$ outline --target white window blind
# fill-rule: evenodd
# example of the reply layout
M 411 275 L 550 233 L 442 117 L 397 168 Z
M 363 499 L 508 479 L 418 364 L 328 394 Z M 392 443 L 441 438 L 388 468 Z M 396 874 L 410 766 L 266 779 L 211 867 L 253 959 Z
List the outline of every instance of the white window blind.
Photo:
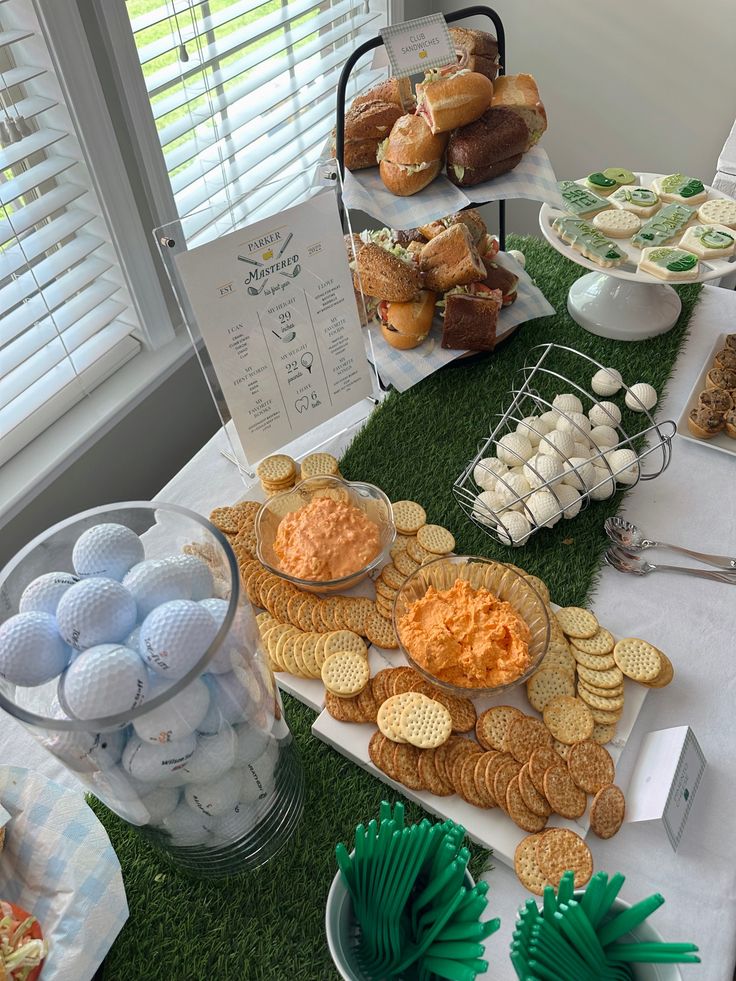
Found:
M 233 223 L 290 206 L 309 190 L 311 179 L 305 171 L 321 157 L 334 122 L 336 86 L 346 57 L 361 41 L 376 34 L 386 19 L 385 4 L 371 0 L 157 0 L 127 0 L 126 8 L 140 68 L 174 202 L 175 214 L 161 215 L 163 221 L 190 216 L 186 225 L 191 246 L 214 236 L 217 218 L 226 215 Z M 360 71 L 352 73 L 349 92 L 351 96 L 381 76 L 370 69 L 369 58 Z M 125 89 L 125 67 L 120 66 Z
M 51 57 L 30 0 L 6 0 L 0 4 L 0 466 L 142 348 L 135 334 L 139 325 L 104 214 L 97 197 Z

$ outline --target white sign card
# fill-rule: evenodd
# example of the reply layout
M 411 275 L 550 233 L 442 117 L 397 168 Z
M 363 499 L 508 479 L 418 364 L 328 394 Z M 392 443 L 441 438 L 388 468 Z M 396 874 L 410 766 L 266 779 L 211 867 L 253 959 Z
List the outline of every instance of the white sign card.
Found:
M 628 788 L 626 820 L 631 822 L 661 820 L 673 850 L 677 850 L 706 766 L 705 758 L 694 734 L 687 725 L 648 733 L 644 738 Z
M 435 68 L 439 68 L 454 64 L 456 60 L 455 48 L 443 14 L 432 14 L 427 16 L 389 26 L 381 31 L 389 62 L 391 75 L 398 77 L 405 77 Z
M 306 202 L 173 257 L 248 462 L 257 461 L 372 394 L 371 370 L 366 357 L 335 193 L 327 189 Z

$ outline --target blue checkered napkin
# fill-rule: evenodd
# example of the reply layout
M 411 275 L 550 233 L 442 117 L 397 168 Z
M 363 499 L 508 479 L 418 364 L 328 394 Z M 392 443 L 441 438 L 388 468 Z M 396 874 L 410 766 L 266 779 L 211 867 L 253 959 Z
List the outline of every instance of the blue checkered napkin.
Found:
M 446 364 L 462 356 L 466 352 L 453 350 L 446 350 L 441 347 L 442 329 L 442 318 L 436 315 L 430 335 L 422 345 L 415 349 L 407 351 L 396 350 L 386 343 L 376 322 L 372 321 L 368 328 L 371 334 L 377 370 L 385 385 L 391 384 L 402 393 Z M 554 309 L 528 275 L 512 257 L 505 253 L 500 253 L 497 262 L 519 276 L 518 295 L 516 302 L 502 310 L 499 315 L 497 330 L 498 337 L 512 327 L 532 319 L 553 314 Z
M 391 194 L 385 187 L 376 167 L 354 172 L 346 171 L 343 192 L 343 202 L 349 208 L 357 208 L 374 217 L 388 227 L 399 229 L 411 228 L 425 224 L 462 209 L 473 203 L 480 204 L 504 199 L 523 198 L 547 202 L 561 209 L 562 203 L 555 174 L 545 150 L 536 145 L 524 155 L 519 166 L 509 173 L 464 191 L 458 188 L 442 175 L 421 192 L 409 197 L 401 197 Z
M 118 859 L 102 826 L 86 803 L 81 793 L 68 790 L 37 772 L 14 766 L 0 766 L 0 798 L 12 817 L 6 829 L 5 849 L 0 856 L 0 897 L 19 904 L 38 918 L 50 950 L 42 974 L 44 981 L 90 981 L 128 917 L 128 908 Z

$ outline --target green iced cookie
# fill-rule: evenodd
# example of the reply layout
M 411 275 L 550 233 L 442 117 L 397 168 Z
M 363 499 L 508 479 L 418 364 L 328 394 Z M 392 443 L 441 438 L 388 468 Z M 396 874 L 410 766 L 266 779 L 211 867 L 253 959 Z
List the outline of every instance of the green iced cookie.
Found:
M 682 232 L 692 218 L 696 213 L 695 209 L 679 204 L 669 204 L 664 207 L 653 217 L 643 224 L 640 230 L 632 238 L 632 243 L 640 248 L 663 245 Z
M 603 176 L 615 182 L 616 184 L 621 185 L 633 184 L 636 180 L 634 173 L 629 170 L 622 168 L 614 168 L 608 168 L 603 171 Z

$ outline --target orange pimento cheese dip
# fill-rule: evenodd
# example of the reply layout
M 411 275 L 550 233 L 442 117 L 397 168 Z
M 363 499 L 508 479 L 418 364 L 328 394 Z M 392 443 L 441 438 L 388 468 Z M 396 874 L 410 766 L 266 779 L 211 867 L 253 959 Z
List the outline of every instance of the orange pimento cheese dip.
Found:
M 273 548 L 280 561 L 281 569 L 288 574 L 306 580 L 323 581 L 343 578 L 362 569 L 376 557 L 381 549 L 379 527 L 357 507 L 327 498 L 317 498 L 283 518 L 279 525 Z
M 399 623 L 399 633 L 402 643 L 416 662 L 440 680 L 459 686 L 473 688 L 490 687 L 511 682 L 521 675 L 529 665 L 530 629 L 510 603 L 500 600 L 486 588 L 473 588 L 466 580 L 456 580 L 450 589 L 439 591 L 430 586 L 424 596 L 412 604 Z

